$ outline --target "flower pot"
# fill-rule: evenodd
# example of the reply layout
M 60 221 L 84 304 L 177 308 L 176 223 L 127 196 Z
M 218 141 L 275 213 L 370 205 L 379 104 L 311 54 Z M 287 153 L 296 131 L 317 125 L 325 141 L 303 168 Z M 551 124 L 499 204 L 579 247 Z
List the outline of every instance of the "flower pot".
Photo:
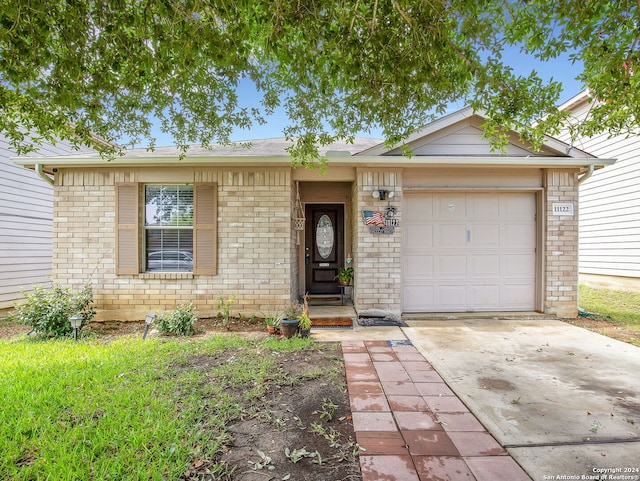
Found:
M 274 335 L 278 334 L 279 328 L 275 326 L 267 326 L 267 330 L 269 335 Z
M 340 285 L 345 286 L 349 286 L 350 284 L 350 280 L 342 279 L 338 279 Z
M 285 338 L 292 338 L 296 333 L 298 329 L 298 319 L 282 319 L 280 327 L 282 333 Z
M 301 338 L 309 338 L 310 334 L 311 328 L 305 329 L 300 328 L 299 330 L 299 334 Z

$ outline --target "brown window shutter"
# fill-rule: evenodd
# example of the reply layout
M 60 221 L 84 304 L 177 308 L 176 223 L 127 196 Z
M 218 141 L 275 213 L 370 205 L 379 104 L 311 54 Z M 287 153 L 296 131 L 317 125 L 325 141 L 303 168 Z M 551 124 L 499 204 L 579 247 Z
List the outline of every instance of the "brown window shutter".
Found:
M 116 186 L 116 275 L 129 274 L 137 274 L 140 272 L 139 267 L 139 249 L 138 245 L 139 233 L 139 188 L 137 183 L 118 183 Z
M 213 183 L 196 183 L 194 186 L 194 274 L 199 275 L 217 275 L 217 184 Z

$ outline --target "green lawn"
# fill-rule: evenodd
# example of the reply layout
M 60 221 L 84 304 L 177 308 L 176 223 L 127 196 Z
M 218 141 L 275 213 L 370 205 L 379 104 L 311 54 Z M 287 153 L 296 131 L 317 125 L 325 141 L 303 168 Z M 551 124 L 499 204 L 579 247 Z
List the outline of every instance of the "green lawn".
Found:
M 640 333 L 640 293 L 610 290 L 606 289 L 594 289 L 581 285 L 579 293 L 580 299 L 580 306 L 587 311 L 609 317 L 612 322 L 626 328 L 633 329 Z
M 277 368 L 279 351 L 312 349 L 311 341 L 250 341 L 239 337 L 217 336 L 199 340 L 146 340 L 126 338 L 107 343 L 96 340 L 70 341 L 38 341 L 16 338 L 0 341 L 0 479 L 31 480 L 158 480 L 177 479 L 194 460 L 213 460 L 221 442 L 227 439 L 225 424 L 251 409 L 257 409 L 270 382 L 297 382 Z M 192 361 L 205 354 L 209 360 L 232 349 L 242 352 L 220 365 L 207 365 L 205 369 L 194 369 Z M 223 475 L 226 466 L 213 464 L 213 471 Z

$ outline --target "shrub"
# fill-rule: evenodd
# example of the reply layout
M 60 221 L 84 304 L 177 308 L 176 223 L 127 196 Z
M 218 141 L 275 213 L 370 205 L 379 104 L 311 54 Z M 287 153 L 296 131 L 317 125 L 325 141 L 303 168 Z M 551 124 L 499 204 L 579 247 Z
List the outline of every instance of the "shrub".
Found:
M 194 325 L 198 319 L 194 312 L 195 307 L 191 304 L 178 306 L 167 314 L 159 319 L 157 323 L 158 328 L 163 334 L 192 335 L 195 333 Z
M 91 305 L 93 301 L 93 292 L 90 284 L 86 284 L 78 291 L 74 293 L 70 288 L 65 288 L 58 284 L 52 284 L 49 291 L 43 286 L 34 286 L 33 291 L 29 293 L 23 291 L 26 301 L 15 305 L 15 310 L 10 316 L 14 321 L 31 327 L 34 333 L 49 337 L 63 337 L 71 334 L 73 330 L 69 322 L 69 317 L 78 313 L 83 319 L 81 327 L 87 324 L 95 315 L 95 310 Z

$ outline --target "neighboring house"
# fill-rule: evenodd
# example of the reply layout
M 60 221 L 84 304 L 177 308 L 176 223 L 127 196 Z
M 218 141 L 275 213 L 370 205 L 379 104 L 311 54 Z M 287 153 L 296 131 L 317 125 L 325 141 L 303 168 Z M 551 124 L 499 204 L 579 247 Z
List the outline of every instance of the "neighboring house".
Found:
M 14 302 L 23 298 L 20 290 L 31 291 L 33 285 L 46 283 L 52 271 L 53 192 L 53 187 L 35 173 L 15 165 L 10 159 L 16 155 L 9 147 L 9 142 L 0 135 L 0 311 L 12 307 Z M 50 145 L 43 146 L 35 156 L 59 156 L 74 151 L 67 143 L 60 142 L 56 146 Z
M 91 279 L 100 319 L 142 319 L 145 313 L 171 309 L 178 304 L 193 302 L 201 316 L 217 312 L 216 295 L 236 295 L 234 307 L 247 315 L 285 304 L 307 292 L 320 298 L 340 292 L 334 273 L 350 259 L 355 269 L 353 304 L 360 315 L 424 312 L 539 311 L 567 318 L 577 314 L 578 178 L 592 166 L 600 168 L 613 162 L 592 156 L 549 137 L 539 154 L 521 144 L 514 133 L 505 154 L 492 152 L 482 132 L 483 119 L 468 108 L 434 122 L 407 140 L 414 156 L 403 157 L 399 148 L 388 149 L 378 141 L 356 139 L 355 143 L 327 147 L 328 170 L 323 176 L 316 170 L 292 169 L 284 139 L 254 141 L 250 148 L 233 145 L 204 150 L 194 145 L 182 161 L 176 148 L 158 148 L 154 153 L 136 149 L 108 163 L 95 155 L 70 155 L 40 160 L 55 179 L 54 232 L 54 277 L 76 288 Z M 16 163 L 33 168 L 34 160 L 17 158 Z
M 604 287 L 625 290 L 640 291 L 640 191 L 637 186 L 640 175 L 640 148 L 637 137 L 622 135 L 610 137 L 606 132 L 592 138 L 579 138 L 573 141 L 572 145 L 600 157 L 617 159 L 615 164 L 602 170 L 597 171 L 580 185 L 579 262 L 580 282 L 593 287 Z M 592 100 L 586 91 L 565 102 L 560 108 L 572 112 L 568 125 L 577 124 L 588 116 L 592 105 Z M 559 138 L 571 144 L 568 126 Z

